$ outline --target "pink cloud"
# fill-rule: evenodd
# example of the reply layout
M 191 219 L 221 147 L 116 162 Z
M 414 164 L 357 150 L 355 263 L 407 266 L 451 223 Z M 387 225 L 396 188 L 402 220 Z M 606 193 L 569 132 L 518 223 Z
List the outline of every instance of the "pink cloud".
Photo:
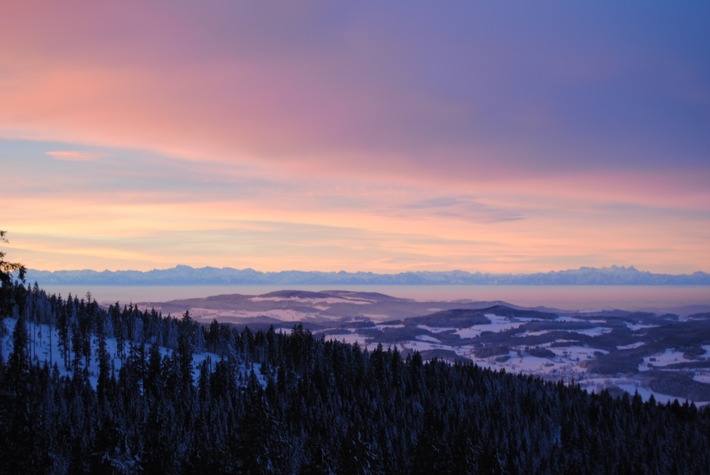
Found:
M 619 68 L 608 68 L 601 78 L 584 68 L 570 78 L 554 73 L 559 64 L 619 64 L 621 59 L 605 48 L 612 38 L 586 49 L 584 58 L 564 49 L 556 55 L 529 54 L 515 37 L 481 42 L 477 35 L 490 34 L 485 18 L 499 19 L 500 12 L 482 11 L 479 33 L 469 33 L 462 21 L 468 10 L 455 17 L 419 15 L 425 11 L 410 11 L 395 24 L 388 23 L 402 11 L 385 11 L 375 17 L 368 9 L 338 12 L 348 20 L 330 25 L 328 4 L 315 2 L 300 10 L 220 3 L 213 10 L 187 3 L 152 3 L 140 8 L 120 3 L 98 7 L 66 8 L 51 4 L 39 8 L 23 1 L 0 20 L 4 36 L 0 57 L 7 66 L 0 94 L 0 132 L 12 129 L 34 137 L 158 150 L 195 159 L 242 160 L 325 173 L 398 175 L 401 179 L 482 180 L 540 176 L 566 169 L 635 168 L 634 148 L 613 150 L 624 141 L 609 143 L 569 130 L 572 123 L 563 116 L 569 101 L 560 103 L 529 80 L 549 80 L 556 89 L 568 83 L 580 89 L 613 79 Z M 527 27 L 522 13 L 511 18 L 516 25 Z M 536 32 L 534 38 L 549 44 L 551 38 Z M 518 77 L 522 63 L 531 77 Z M 424 41 L 423 34 L 432 35 L 436 41 Z
M 46 154 L 56 160 L 61 161 L 94 161 L 107 156 L 103 153 L 95 152 L 66 150 L 64 151 L 52 151 L 46 152 Z

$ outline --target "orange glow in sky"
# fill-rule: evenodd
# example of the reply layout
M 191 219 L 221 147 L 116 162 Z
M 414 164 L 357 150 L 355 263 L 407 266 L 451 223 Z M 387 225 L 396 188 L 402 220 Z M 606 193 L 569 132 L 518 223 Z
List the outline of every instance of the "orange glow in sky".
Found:
M 154 269 L 179 265 L 251 268 L 264 271 L 301 270 L 390 272 L 459 269 L 474 272 L 535 272 L 591 266 L 629 265 L 655 272 L 684 273 L 710 270 L 710 63 L 709 5 L 648 2 L 630 7 L 612 1 L 550 4 L 556 15 L 536 5 L 432 4 L 308 1 L 296 8 L 262 2 L 148 2 L 26 2 L 6 6 L 0 18 L 0 228 L 9 231 L 8 257 L 35 269 Z

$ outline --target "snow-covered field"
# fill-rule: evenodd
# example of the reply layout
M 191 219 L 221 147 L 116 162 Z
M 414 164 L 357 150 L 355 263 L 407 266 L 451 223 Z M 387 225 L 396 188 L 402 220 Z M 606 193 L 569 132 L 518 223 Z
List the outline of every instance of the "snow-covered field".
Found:
M 516 329 L 525 324 L 525 321 L 512 321 L 509 317 L 494 315 L 496 314 L 485 314 L 485 317 L 489 319 L 491 323 L 483 325 L 477 325 L 465 328 L 456 329 L 456 333 L 462 338 L 474 338 L 479 336 L 484 332 L 490 332 L 497 333 L 511 329 Z
M 672 364 L 683 363 L 690 363 L 694 361 L 685 357 L 683 352 L 670 349 L 666 349 L 664 352 L 655 354 L 644 358 L 642 363 L 639 366 L 639 371 L 647 371 L 654 367 L 664 367 Z
M 617 349 L 620 350 L 626 350 L 638 348 L 644 345 L 646 343 L 644 342 L 636 342 L 631 344 L 625 345 L 617 345 Z
M 417 327 L 432 333 L 451 332 L 456 330 L 456 328 L 452 327 L 432 327 L 425 325 L 421 324 Z

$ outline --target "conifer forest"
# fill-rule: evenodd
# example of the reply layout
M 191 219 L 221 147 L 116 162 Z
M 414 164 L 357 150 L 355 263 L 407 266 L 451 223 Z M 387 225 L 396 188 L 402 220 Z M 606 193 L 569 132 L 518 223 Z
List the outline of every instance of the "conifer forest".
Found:
M 16 283 L 3 286 L 3 338 L 7 343 L 0 369 L 0 474 L 86 473 L 421 473 L 425 474 L 642 473 L 708 473 L 710 469 L 710 411 L 692 404 L 645 402 L 638 395 L 613 398 L 607 391 L 591 395 L 572 383 L 551 383 L 535 378 L 482 369 L 473 364 L 423 360 L 417 352 L 403 355 L 395 348 L 367 349 L 315 336 L 298 324 L 290 333 L 221 324 L 200 325 L 186 313 L 178 318 L 119 304 L 104 308 L 91 298 L 51 296 L 38 288 Z

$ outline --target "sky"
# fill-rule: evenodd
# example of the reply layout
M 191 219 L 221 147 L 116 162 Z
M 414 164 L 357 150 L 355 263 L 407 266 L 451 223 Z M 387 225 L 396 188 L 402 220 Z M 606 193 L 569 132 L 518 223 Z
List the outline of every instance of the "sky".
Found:
M 38 270 L 146 270 L 184 265 L 286 270 L 401 272 L 409 271 L 538 272 L 592 266 L 631 265 L 653 272 L 682 273 L 710 270 L 710 8 L 708 1 L 541 1 L 537 2 L 321 1 L 84 1 L 42 2 L 30 0 L 3 5 L 0 26 L 0 228 L 7 231 L 6 257 Z

